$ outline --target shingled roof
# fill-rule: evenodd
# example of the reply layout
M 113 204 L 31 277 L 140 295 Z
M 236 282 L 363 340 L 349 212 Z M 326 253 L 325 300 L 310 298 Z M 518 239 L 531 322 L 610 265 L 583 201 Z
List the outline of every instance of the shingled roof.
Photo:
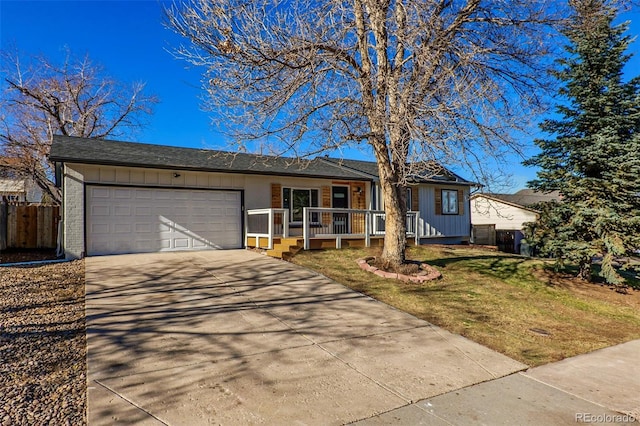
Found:
M 291 158 L 211 150 L 127 142 L 108 140 L 61 136 L 55 136 L 50 153 L 50 160 L 57 162 L 137 167 L 166 168 L 200 171 L 273 175 L 284 175 L 306 177 L 338 178 L 356 180 L 371 180 L 371 178 L 348 168 L 336 166 L 328 168 L 326 163 L 316 160 L 299 160 Z
M 102 165 L 176 169 L 200 171 L 307 177 L 332 178 L 369 181 L 378 179 L 378 168 L 376 162 L 325 157 L 319 157 L 312 160 L 300 160 L 292 158 L 212 150 L 128 142 L 100 139 L 93 139 L 63 136 L 55 136 L 50 151 L 50 161 Z M 437 164 L 437 174 L 426 176 L 414 176 L 412 181 L 424 183 L 455 183 L 468 185 L 473 184 Z
M 559 192 L 555 191 L 548 193 L 539 192 L 532 189 L 524 189 L 512 194 L 486 193 L 487 194 L 481 193 L 476 194 L 473 196 L 484 196 L 509 203 L 510 204 L 523 207 L 530 207 L 541 202 L 558 201 L 562 198 Z
M 423 168 L 425 169 L 423 173 L 412 176 L 410 180 L 417 183 L 459 183 L 468 185 L 472 183 L 455 174 L 441 165 L 436 163 L 430 163 Z M 328 163 L 334 165 L 349 169 L 363 174 L 373 179 L 378 179 L 378 167 L 376 162 L 342 159 L 327 157 L 320 157 L 319 159 Z

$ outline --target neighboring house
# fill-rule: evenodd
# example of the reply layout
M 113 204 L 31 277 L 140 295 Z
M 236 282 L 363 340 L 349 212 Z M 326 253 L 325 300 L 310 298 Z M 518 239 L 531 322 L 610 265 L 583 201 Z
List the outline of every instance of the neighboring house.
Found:
M 42 190 L 34 183 L 30 180 L 26 179 L 0 179 L 0 201 L 4 199 L 10 202 L 23 203 L 40 203 L 42 198 Z
M 476 193 L 471 196 L 472 243 L 476 244 L 497 245 L 499 250 L 511 253 L 520 253 L 521 242 L 524 237 L 523 229 L 526 222 L 535 222 L 539 217 L 539 212 L 532 207 L 541 202 L 558 201 L 561 197 L 555 192 L 545 194 L 529 189 L 524 189 L 512 194 L 490 194 Z
M 62 188 L 63 246 L 67 259 L 89 255 L 184 250 L 218 249 L 273 245 L 289 237 L 304 239 L 305 248 L 326 246 L 328 240 L 336 247 L 348 245 L 349 239 L 359 239 L 367 244 L 384 234 L 384 215 L 380 199 L 376 164 L 371 162 L 343 160 L 321 157 L 308 161 L 249 154 L 124 142 L 55 136 L 49 158 L 56 163 L 56 181 Z M 442 168 L 442 174 L 428 179 L 418 177 L 410 184 L 408 205 L 413 212 L 407 215 L 410 237 L 420 243 L 434 242 L 453 243 L 469 242 L 470 232 L 469 190 L 473 184 Z

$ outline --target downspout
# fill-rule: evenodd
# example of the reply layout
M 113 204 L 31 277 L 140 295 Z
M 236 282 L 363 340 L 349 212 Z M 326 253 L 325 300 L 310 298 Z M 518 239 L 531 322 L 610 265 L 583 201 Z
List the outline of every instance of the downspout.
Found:
M 61 188 L 62 199 L 61 200 L 59 212 L 59 220 L 57 226 L 57 238 L 56 257 L 61 257 L 64 255 L 63 240 L 64 206 L 64 188 L 62 184 L 62 167 L 63 167 L 61 163 L 55 162 L 55 182 L 56 186 Z
M 63 221 L 59 219 L 58 226 L 56 256 L 57 257 L 62 257 L 64 254 L 64 252 L 62 244 L 62 239 Z

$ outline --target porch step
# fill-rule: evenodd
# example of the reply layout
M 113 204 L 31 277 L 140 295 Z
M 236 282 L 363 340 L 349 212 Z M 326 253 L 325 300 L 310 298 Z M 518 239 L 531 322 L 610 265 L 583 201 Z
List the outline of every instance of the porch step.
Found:
M 272 250 L 266 250 L 266 254 L 272 257 L 277 258 L 288 260 L 292 257 L 299 251 L 303 248 L 304 244 L 302 239 L 292 238 L 283 238 L 279 243 L 275 243 Z

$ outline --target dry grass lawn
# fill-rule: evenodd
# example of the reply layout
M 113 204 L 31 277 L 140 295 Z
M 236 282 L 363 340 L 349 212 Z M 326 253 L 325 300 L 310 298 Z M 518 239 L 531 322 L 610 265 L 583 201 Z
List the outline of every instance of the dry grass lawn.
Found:
M 379 254 L 379 248 L 299 252 L 292 262 L 317 271 L 349 287 L 455 333 L 462 335 L 531 366 L 536 366 L 631 340 L 640 338 L 640 291 L 631 290 L 628 295 L 620 294 L 605 286 L 581 282 L 570 276 L 553 272 L 546 261 L 526 258 L 463 246 L 422 246 L 408 248 L 408 259 L 423 261 L 436 267 L 444 274 L 441 280 L 419 284 L 383 279 L 359 268 L 355 261 L 360 258 Z

